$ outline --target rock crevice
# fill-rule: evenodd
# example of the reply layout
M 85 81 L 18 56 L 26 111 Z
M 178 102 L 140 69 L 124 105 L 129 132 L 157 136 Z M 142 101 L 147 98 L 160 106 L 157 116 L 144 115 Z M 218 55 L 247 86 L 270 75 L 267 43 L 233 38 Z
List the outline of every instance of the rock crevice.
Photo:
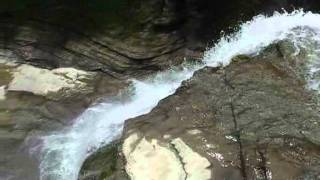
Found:
M 195 152 L 179 138 L 174 139 L 169 142 L 159 142 L 159 140 L 152 139 L 149 141 L 144 138 L 140 139 L 136 134 L 132 134 L 124 141 L 123 152 L 126 159 L 126 171 L 131 179 L 135 180 L 152 179 L 158 180 L 167 179 L 187 180 L 210 179 L 211 175 L 211 171 L 207 169 L 210 165 L 209 161 Z

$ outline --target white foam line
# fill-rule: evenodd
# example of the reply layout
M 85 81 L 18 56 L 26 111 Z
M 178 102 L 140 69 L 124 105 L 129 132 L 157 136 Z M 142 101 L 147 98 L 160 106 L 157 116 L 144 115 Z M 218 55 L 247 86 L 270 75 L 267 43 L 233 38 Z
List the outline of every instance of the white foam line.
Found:
M 124 121 L 150 112 L 158 103 L 161 100 L 174 93 L 181 84 L 181 82 L 192 77 L 193 73 L 203 67 L 195 65 L 181 70 L 173 70 L 160 73 L 155 77 L 142 81 L 133 80 L 133 83 L 130 100 L 124 102 L 118 101 L 113 101 L 102 103 L 87 110 L 76 120 L 73 126 L 62 131 L 43 137 L 44 142 L 44 146 L 41 150 L 41 158 L 40 171 L 42 180 L 50 179 L 63 180 L 76 180 L 82 164 L 87 156 L 88 153 L 110 142 L 120 135 L 122 131 Z M 292 28 L 299 26 L 307 26 L 316 29 L 320 28 L 320 14 L 305 13 L 302 11 L 296 11 L 292 13 L 275 13 L 272 17 L 259 16 L 255 17 L 252 21 L 244 23 L 240 28 L 239 32 L 230 37 L 224 37 L 212 48 L 205 53 L 204 62 L 209 66 L 217 66 L 221 64 L 225 65 L 229 64 L 232 57 L 239 54 L 256 53 L 262 48 L 274 42 L 285 38 Z

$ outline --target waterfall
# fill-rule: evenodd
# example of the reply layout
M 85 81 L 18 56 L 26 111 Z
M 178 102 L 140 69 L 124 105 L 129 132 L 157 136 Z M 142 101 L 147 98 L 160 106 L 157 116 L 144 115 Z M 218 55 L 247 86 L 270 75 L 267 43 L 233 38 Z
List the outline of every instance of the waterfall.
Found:
M 275 42 L 289 37 L 298 42 L 299 38 L 306 36 L 304 33 L 292 33 L 294 28 L 299 27 L 307 27 L 311 29 L 315 32 L 315 37 L 320 37 L 320 15 L 309 12 L 306 13 L 301 10 L 290 13 L 280 13 L 276 12 L 273 16 L 268 17 L 261 15 L 255 17 L 250 21 L 244 23 L 239 27 L 239 31 L 229 36 L 224 36 L 211 48 L 206 51 L 203 60 L 204 64 L 193 64 L 187 63 L 163 72 L 143 80 L 131 80 L 131 86 L 116 97 L 109 99 L 102 103 L 92 106 L 84 112 L 75 120 L 73 125 L 62 130 L 42 137 L 44 143 L 40 151 L 40 179 L 45 180 L 49 179 L 64 180 L 76 180 L 82 164 L 87 157 L 93 152 L 99 148 L 111 142 L 121 134 L 125 120 L 149 113 L 160 101 L 174 93 L 180 86 L 182 82 L 191 78 L 194 72 L 206 66 L 212 66 L 229 65 L 231 58 L 239 54 L 257 54 L 263 48 Z M 310 68 L 310 87 L 313 89 L 317 88 L 317 83 L 312 77 L 319 68 Z

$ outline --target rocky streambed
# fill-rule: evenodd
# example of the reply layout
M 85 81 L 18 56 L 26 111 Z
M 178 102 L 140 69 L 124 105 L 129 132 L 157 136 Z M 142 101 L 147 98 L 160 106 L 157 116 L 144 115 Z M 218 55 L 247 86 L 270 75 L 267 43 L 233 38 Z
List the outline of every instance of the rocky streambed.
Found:
M 39 137 L 47 133 L 63 128 L 72 124 L 75 117 L 94 102 L 98 102 L 101 97 L 112 96 L 118 93 L 118 90 L 127 86 L 127 83 L 118 80 L 96 72 L 88 72 L 71 68 L 59 68 L 51 70 L 35 67 L 30 65 L 26 65 L 9 62 L 2 62 L 0 66 L 1 82 L 0 81 L 1 91 L 0 109 L 1 121 L 1 139 L 1 146 L 0 151 L 2 155 L 1 160 L 0 174 L 2 179 L 8 179 L 12 178 L 21 179 L 35 179 L 38 175 L 38 153 L 33 157 L 31 156 L 32 148 L 42 145 L 40 140 L 32 139 L 28 140 L 27 137 Z
M 178 180 L 235 179 L 280 179 L 309 180 L 320 179 L 319 104 L 319 34 L 318 14 L 305 13 L 301 11 L 277 13 L 270 17 L 258 16 L 234 29 L 228 29 L 262 12 L 269 14 L 282 8 L 303 7 L 314 10 L 319 9 L 315 0 L 299 1 L 292 0 L 268 1 L 251 0 L 219 3 L 211 1 L 160 1 L 156 0 L 140 1 L 98 2 L 94 0 L 88 6 L 71 1 L 65 4 L 54 0 L 39 9 L 37 2 L 32 4 L 33 13 L 15 10 L 1 11 L 0 26 L 2 32 L 0 39 L 0 179 L 52 180 L 75 179 L 87 180 L 96 179 Z M 100 11 L 111 4 L 115 5 L 113 11 Z M 227 39 L 221 31 L 237 33 Z M 202 53 L 210 46 L 214 47 L 202 58 Z M 218 43 L 211 41 L 220 39 Z
M 191 80 L 185 81 L 175 94 L 161 101 L 157 107 L 149 114 L 127 121 L 121 139 L 99 151 L 85 162 L 79 179 L 188 179 L 192 180 L 211 179 L 320 179 L 320 174 L 319 109 L 316 92 L 307 90 L 305 77 L 306 57 L 303 51 L 295 55 L 295 47 L 286 40 L 268 47 L 258 55 L 241 55 L 234 57 L 231 64 L 227 67 L 205 68 L 196 73 Z

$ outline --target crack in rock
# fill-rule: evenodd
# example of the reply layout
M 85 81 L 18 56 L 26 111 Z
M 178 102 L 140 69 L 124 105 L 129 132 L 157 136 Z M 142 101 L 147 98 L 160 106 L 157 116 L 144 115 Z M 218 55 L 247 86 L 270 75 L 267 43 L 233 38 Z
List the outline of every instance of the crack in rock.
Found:
M 188 176 L 188 172 L 186 170 L 186 164 L 183 160 L 183 158 L 180 154 L 179 151 L 175 146 L 175 144 L 171 143 L 170 142 L 170 146 L 173 151 L 177 157 L 177 158 L 180 162 L 182 166 L 183 171 L 185 172 L 185 176 L 184 180 L 187 180 Z
M 193 151 L 192 149 L 179 138 L 174 139 L 167 143 L 161 142 L 155 139 L 148 140 L 144 137 L 140 140 L 137 134 L 134 134 L 125 139 L 123 149 L 123 153 L 126 160 L 126 172 L 132 180 L 169 180 L 173 179 L 180 180 L 209 180 L 211 177 L 210 163 L 206 158 Z

